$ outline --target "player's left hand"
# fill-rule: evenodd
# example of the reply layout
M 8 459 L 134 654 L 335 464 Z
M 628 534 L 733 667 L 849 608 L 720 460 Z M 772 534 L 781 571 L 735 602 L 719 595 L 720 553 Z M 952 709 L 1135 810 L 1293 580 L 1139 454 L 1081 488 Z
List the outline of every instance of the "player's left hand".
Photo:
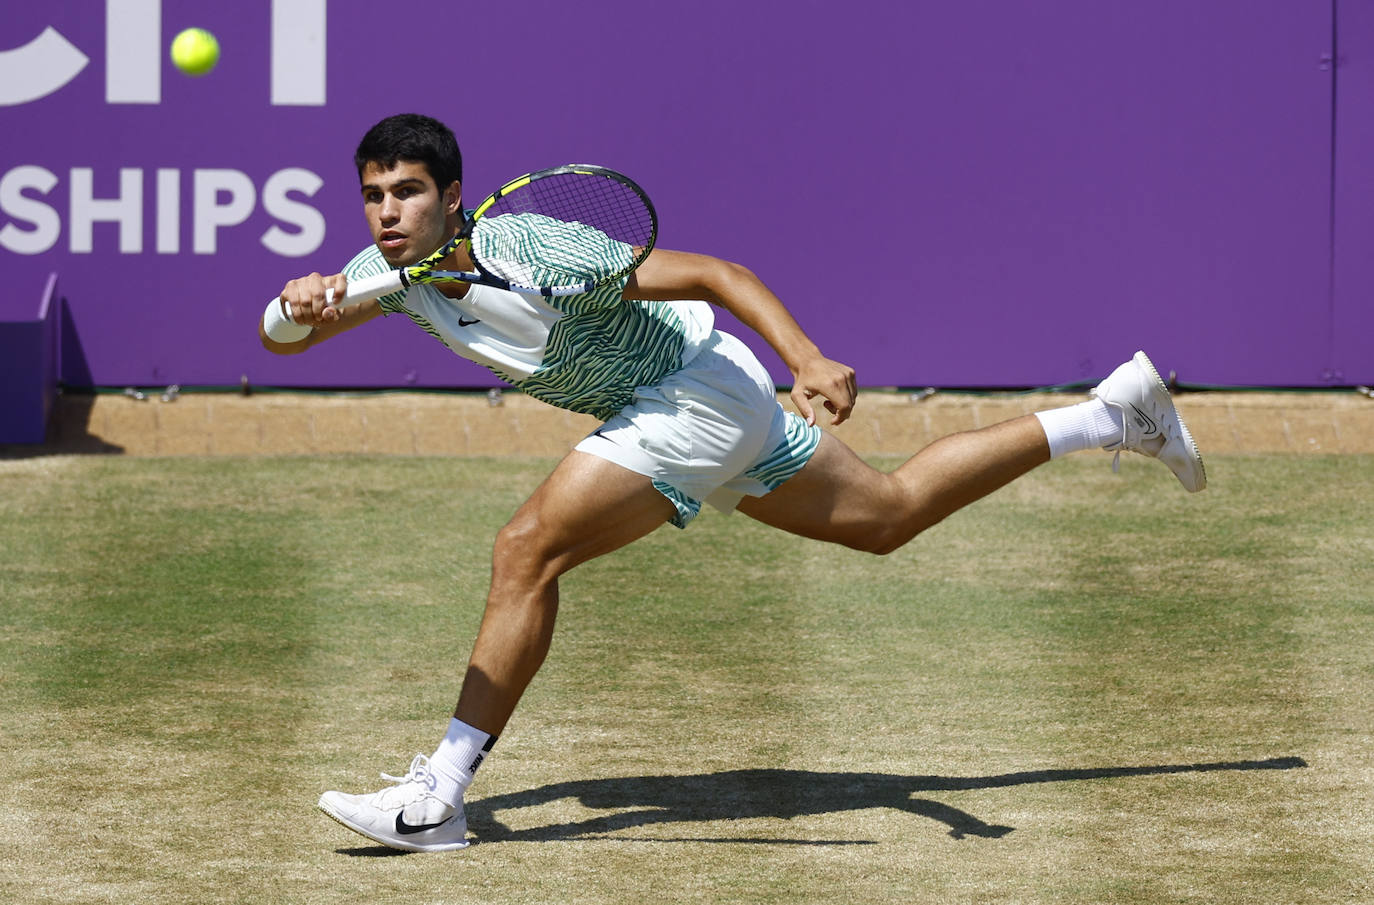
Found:
M 316 327 L 332 324 L 339 320 L 339 310 L 328 303 L 327 290 L 334 290 L 335 296 L 342 296 L 347 290 L 347 278 L 342 274 L 323 276 L 318 272 L 287 282 L 280 296 L 296 323 Z
M 817 396 L 824 398 L 824 408 L 834 416 L 830 424 L 839 425 L 848 419 L 856 400 L 857 390 L 854 370 L 846 365 L 819 356 L 803 363 L 795 374 L 794 384 L 790 396 L 799 413 L 804 417 L 809 425 L 816 424 L 816 416 L 811 400 Z

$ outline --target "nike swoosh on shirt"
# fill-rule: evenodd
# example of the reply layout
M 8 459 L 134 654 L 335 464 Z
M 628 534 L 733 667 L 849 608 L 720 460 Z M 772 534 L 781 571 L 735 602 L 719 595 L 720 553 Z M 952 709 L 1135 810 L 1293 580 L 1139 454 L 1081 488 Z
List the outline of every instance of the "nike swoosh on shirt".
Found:
M 458 326 L 463 327 L 470 326 L 481 322 L 480 319 L 472 318 L 474 319 L 467 319 L 461 316 L 458 318 Z

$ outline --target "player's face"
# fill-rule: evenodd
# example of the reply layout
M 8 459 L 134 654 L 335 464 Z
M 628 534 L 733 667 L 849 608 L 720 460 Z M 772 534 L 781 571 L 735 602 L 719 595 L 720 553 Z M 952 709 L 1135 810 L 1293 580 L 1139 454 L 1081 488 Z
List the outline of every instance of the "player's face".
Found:
M 426 166 L 420 162 L 398 161 L 394 167 L 385 170 L 376 162 L 367 164 L 362 173 L 362 199 L 372 239 L 392 266 L 406 266 L 416 263 L 444 244 L 456 231 L 461 202 L 461 188 L 456 182 L 441 191 L 435 184 Z

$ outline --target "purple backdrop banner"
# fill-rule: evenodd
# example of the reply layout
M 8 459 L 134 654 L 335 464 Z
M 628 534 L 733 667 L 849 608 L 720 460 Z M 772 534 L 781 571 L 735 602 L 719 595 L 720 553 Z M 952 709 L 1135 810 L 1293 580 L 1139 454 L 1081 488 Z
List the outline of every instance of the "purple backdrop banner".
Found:
M 1331 322 L 1333 348 L 1331 381 L 1369 385 L 1374 363 L 1374 4 L 1366 0 L 1342 0 L 1338 5 L 1339 40 L 1335 57 L 1337 88 L 1334 214 L 1334 287 Z
M 413 109 L 449 121 L 464 146 L 469 204 L 519 172 L 570 161 L 602 163 L 631 173 L 658 204 L 664 246 L 711 253 L 747 264 L 771 284 L 830 355 L 855 365 L 863 385 L 1032 386 L 1095 379 L 1140 346 L 1191 384 L 1315 386 L 1374 382 L 1371 310 L 1371 39 L 1370 3 L 1299 0 L 1169 0 L 1148 4 L 1095 0 L 797 3 L 699 0 L 692 5 L 524 0 L 485 5 L 419 0 L 262 0 L 234 4 L 163 0 L 91 0 L 68 4 L 8 4 L 0 51 L 0 257 L 7 293 L 59 272 L 75 333 L 64 340 L 64 379 L 101 385 L 232 384 L 342 386 L 485 386 L 496 380 L 394 317 L 294 359 L 263 353 L 254 328 L 266 300 L 294 275 L 336 271 L 367 241 L 350 154 L 361 132 L 384 115 Z M 225 52 L 218 68 L 200 79 L 184 77 L 166 59 L 171 36 L 193 24 L 217 33 Z M 34 297 L 4 297 L 0 317 L 33 308 Z M 763 359 L 787 382 L 775 355 Z

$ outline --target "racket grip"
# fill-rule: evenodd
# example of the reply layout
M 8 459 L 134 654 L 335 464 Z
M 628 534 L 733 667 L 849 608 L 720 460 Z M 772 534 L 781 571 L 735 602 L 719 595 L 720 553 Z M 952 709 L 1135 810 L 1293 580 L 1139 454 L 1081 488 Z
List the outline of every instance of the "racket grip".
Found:
M 405 286 L 399 270 L 390 270 L 379 275 L 349 280 L 345 294 L 340 298 L 329 303 L 340 309 L 402 290 Z
M 309 326 L 297 324 L 284 312 L 284 308 L 279 297 L 275 297 L 268 303 L 264 312 L 262 322 L 264 331 L 271 340 L 280 343 L 290 343 L 298 341 L 310 335 L 313 329 Z

